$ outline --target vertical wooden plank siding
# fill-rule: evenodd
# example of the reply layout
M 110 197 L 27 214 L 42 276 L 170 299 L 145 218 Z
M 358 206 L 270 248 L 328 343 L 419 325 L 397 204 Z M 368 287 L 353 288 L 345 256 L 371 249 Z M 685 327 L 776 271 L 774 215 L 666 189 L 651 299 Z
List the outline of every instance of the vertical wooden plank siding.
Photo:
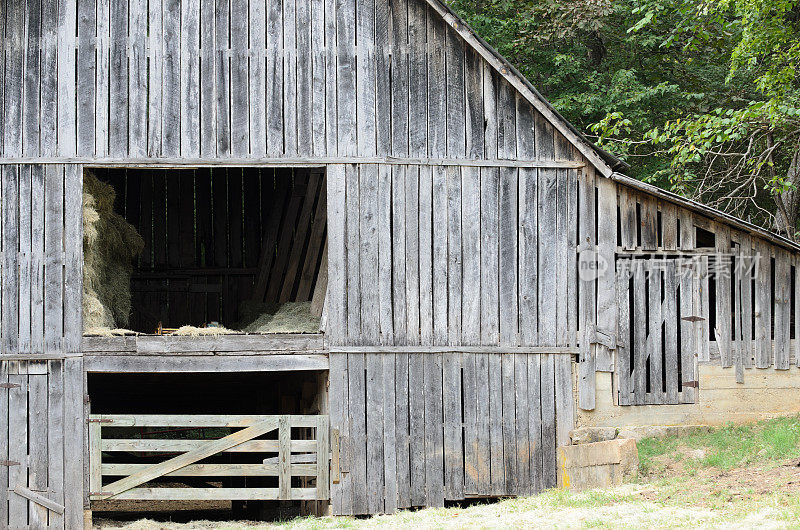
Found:
M 614 252 L 617 240 L 617 192 L 615 183 L 605 179 L 598 180 L 597 243 L 598 276 L 597 285 L 597 323 L 598 329 L 613 333 L 617 320 L 615 288 L 616 288 L 614 260 Z M 611 371 L 613 361 L 611 351 L 606 347 L 598 344 L 595 349 L 596 361 L 596 369 L 600 371 Z
M 731 286 L 732 274 L 731 253 L 730 230 L 726 227 L 717 224 L 716 237 L 716 246 L 717 254 L 714 269 L 715 273 L 716 303 L 717 326 L 714 332 L 723 367 L 729 367 L 733 365 L 732 346 L 731 342 L 732 336 L 732 291 Z
M 579 407 L 584 410 L 594 410 L 596 402 L 596 366 L 595 347 L 590 344 L 591 331 L 595 329 L 596 319 L 595 284 L 596 280 L 594 272 L 597 266 L 595 217 L 596 194 L 595 173 L 591 171 L 583 171 L 579 176 L 580 187 L 579 194 L 579 214 L 578 218 L 580 234 L 579 241 L 579 326 L 581 331 L 580 344 L 581 349 L 578 370 L 578 391 Z M 624 224 L 623 233 L 627 230 Z M 618 366 L 621 371 L 623 365 Z
M 775 306 L 774 313 L 775 317 L 774 330 L 774 346 L 775 370 L 788 370 L 790 366 L 790 332 L 791 310 L 791 263 L 789 253 L 781 249 L 776 252 L 775 263 L 775 285 L 774 302 Z
M 754 245 L 756 252 L 757 267 L 754 272 L 755 276 L 755 327 L 754 331 L 755 339 L 755 367 L 760 368 L 769 368 L 772 364 L 772 321 L 771 317 L 772 307 L 771 284 L 771 254 L 769 246 L 760 242 Z
M 364 514 L 461 499 L 466 496 L 531 493 L 556 484 L 555 446 L 566 443 L 574 421 L 571 359 L 567 354 L 502 354 L 495 348 L 579 346 L 579 407 L 590 411 L 596 406 L 595 371 L 617 371 L 620 404 L 696 402 L 697 360 L 710 361 L 709 344 L 715 337 L 723 366 L 736 365 L 738 378 L 750 366 L 790 368 L 792 307 L 791 276 L 797 256 L 680 208 L 597 176 L 594 168 L 432 165 L 358 164 L 356 157 L 582 160 L 575 149 L 427 3 L 416 0 L 273 0 L 269 2 L 101 0 L 0 2 L 2 77 L 0 84 L 0 151 L 4 157 L 177 158 L 215 162 L 227 158 L 355 157 L 352 164 L 329 166 L 327 184 L 315 179 L 306 197 L 326 185 L 326 211 L 294 197 L 292 212 L 306 221 L 328 213 L 328 291 L 326 339 L 332 346 L 487 346 L 493 353 L 335 353 L 330 356 L 331 430 L 339 433 L 341 460 L 331 491 L 334 513 Z M 1 353 L 81 353 L 82 168 L 77 165 L 5 165 L 0 166 Z M 81 525 L 83 466 L 83 374 L 80 357 L 60 362 L 0 362 L 0 380 L 21 385 L 0 391 L 7 413 L 0 430 L 9 439 L 1 459 L 25 459 L 27 467 L 0 471 L 0 486 L 17 482 L 50 492 L 67 505 L 63 526 Z M 228 211 L 219 199 L 232 193 L 255 203 L 261 196 L 249 195 L 257 175 L 223 170 L 220 185 L 196 195 L 215 202 L 221 244 L 209 250 L 218 266 L 237 265 L 242 238 L 255 241 L 239 211 Z M 695 222 L 714 231 L 717 251 L 728 255 L 734 241 L 742 257 L 753 248 L 762 254 L 752 277 L 725 279 L 714 259 L 695 259 L 688 278 L 671 257 L 663 271 L 649 257 L 696 251 Z M 142 215 L 162 222 L 181 200 L 173 191 L 190 189 L 192 181 L 152 170 L 141 179 L 143 193 L 167 198 L 143 206 Z M 262 286 L 280 290 L 270 278 L 286 273 L 306 281 L 303 249 L 288 240 Z M 144 234 L 154 266 L 182 264 L 187 250 L 154 233 Z M 62 524 L 58 517 L 12 495 L 9 521 Z M 627 250 L 645 255 L 632 260 L 633 280 L 617 278 L 616 260 Z M 597 339 L 618 332 L 616 354 Z M 194 228 L 187 217 L 175 234 Z M 222 222 L 231 224 L 230 242 Z M 278 293 L 286 300 L 293 286 Z

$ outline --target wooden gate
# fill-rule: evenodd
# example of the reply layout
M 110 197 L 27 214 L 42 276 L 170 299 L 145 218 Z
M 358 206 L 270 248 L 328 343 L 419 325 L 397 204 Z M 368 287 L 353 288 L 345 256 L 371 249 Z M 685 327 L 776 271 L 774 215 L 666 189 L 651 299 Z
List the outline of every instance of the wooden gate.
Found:
M 617 288 L 619 310 L 618 333 L 619 339 L 616 372 L 620 405 L 695 403 L 697 395 L 697 347 L 708 342 L 708 257 L 699 257 L 692 259 L 652 258 L 648 259 L 621 259 L 617 261 Z
M 329 417 L 324 415 L 305 416 L 289 415 L 254 416 L 178 415 L 89 415 L 90 499 L 151 500 L 327 500 L 329 496 Z M 160 478 L 161 484 L 151 482 Z

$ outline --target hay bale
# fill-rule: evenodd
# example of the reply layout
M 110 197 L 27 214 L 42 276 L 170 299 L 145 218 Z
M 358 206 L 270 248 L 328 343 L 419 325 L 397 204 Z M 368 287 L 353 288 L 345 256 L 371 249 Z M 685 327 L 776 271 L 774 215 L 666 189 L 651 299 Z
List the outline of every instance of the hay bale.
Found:
M 84 244 L 84 259 L 83 306 L 84 330 L 125 328 L 129 324 L 131 309 L 130 281 L 135 259 L 143 250 L 144 242 L 133 226 L 112 210 L 116 195 L 113 187 L 100 181 L 92 173 L 86 172 L 84 179 L 83 210 Z

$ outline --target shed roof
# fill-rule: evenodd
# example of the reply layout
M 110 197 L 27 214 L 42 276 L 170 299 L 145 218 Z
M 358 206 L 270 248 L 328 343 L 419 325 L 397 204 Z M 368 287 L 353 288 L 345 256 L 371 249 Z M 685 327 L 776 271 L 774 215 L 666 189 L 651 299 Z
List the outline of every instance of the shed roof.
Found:
M 573 125 L 560 114 L 513 65 L 467 25 L 465 21 L 446 4 L 439 0 L 427 0 L 428 4 L 442 16 L 448 24 L 514 87 L 562 134 L 606 177 L 628 186 L 725 223 L 733 227 L 759 236 L 779 245 L 800 251 L 800 244 L 794 242 L 785 237 L 743 220 L 719 210 L 635 179 L 624 174 L 631 166 L 594 144 Z

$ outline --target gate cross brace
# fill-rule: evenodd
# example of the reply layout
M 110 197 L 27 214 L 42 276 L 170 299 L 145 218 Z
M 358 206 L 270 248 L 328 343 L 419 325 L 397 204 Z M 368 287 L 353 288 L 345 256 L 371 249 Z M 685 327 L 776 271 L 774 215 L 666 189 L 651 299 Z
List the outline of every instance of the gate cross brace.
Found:
M 101 495 L 110 498 L 158 477 L 170 473 L 218 453 L 239 445 L 278 428 L 278 419 L 270 418 L 222 438 L 213 441 L 198 448 L 152 466 L 105 486 Z
M 23 486 L 18 485 L 10 490 L 19 495 L 56 513 L 63 514 L 65 510 L 64 506 L 56 502 L 51 500 L 46 497 Z

